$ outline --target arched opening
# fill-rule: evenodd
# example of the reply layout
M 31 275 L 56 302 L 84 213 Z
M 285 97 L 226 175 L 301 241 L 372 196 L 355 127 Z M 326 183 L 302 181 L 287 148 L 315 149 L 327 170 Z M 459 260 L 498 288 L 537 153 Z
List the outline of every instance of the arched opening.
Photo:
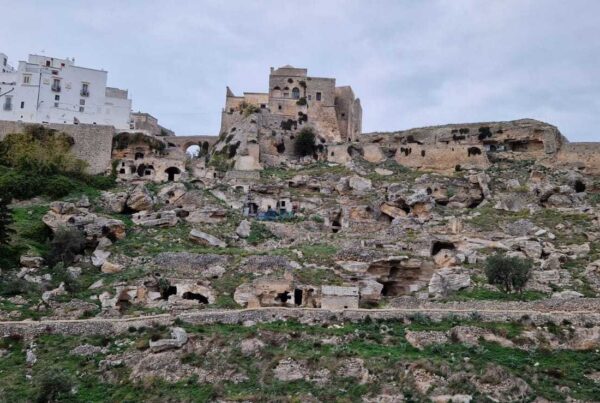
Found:
M 136 152 L 134 158 L 135 160 L 142 159 L 144 158 L 144 154 L 141 152 Z
M 585 191 L 586 189 L 586 187 L 584 183 L 580 180 L 576 180 L 573 187 L 575 191 L 575 192 L 580 193 Z
M 165 174 L 166 172 L 168 176 L 168 181 L 173 181 L 175 180 L 175 176 L 180 174 L 181 172 L 179 168 L 175 167 L 170 167 L 165 170 Z
M 341 214 L 338 213 L 332 220 L 331 223 L 331 229 L 333 233 L 338 233 L 341 229 L 342 228 L 341 223 Z
M 178 294 L 177 293 L 177 287 L 169 285 L 169 286 L 165 288 L 160 290 L 161 296 L 162 299 L 167 300 L 168 300 L 169 296 Z
M 282 293 L 278 293 L 276 297 L 275 296 L 275 300 L 280 302 L 284 304 L 288 302 L 287 301 L 291 299 L 290 293 L 287 291 L 286 291 Z
M 208 298 L 207 298 L 201 294 L 197 293 L 189 292 L 185 292 L 182 296 L 183 299 L 191 300 L 195 300 L 202 304 L 207 304 L 209 303 Z
M 431 255 L 434 256 L 438 254 L 442 249 L 452 250 L 456 249 L 454 244 L 450 242 L 439 241 L 435 241 L 432 246 L 432 248 Z
M 199 145 L 193 144 L 186 148 L 186 152 L 187 156 L 188 156 L 193 159 L 193 158 L 197 158 L 199 157 L 201 152 L 201 148 Z
M 137 169 L 137 173 L 139 177 L 140 177 L 144 176 L 146 169 L 146 165 L 144 164 L 140 164 Z
M 275 98 L 280 98 L 282 94 L 281 90 L 279 86 L 275 86 L 272 90 L 271 92 L 271 96 Z
M 300 97 L 300 92 L 299 88 L 295 87 L 292 90 L 292 98 L 295 99 L 299 99 Z

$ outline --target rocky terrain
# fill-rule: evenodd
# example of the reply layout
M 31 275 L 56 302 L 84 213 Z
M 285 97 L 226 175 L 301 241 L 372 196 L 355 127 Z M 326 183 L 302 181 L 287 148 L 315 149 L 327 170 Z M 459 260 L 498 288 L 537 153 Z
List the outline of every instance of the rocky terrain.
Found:
M 342 164 L 305 157 L 259 171 L 230 171 L 212 175 L 194 175 L 194 167 L 174 181 L 149 181 L 141 175 L 118 176 L 119 158 L 113 162 L 113 186 L 86 186 L 57 197 L 14 198 L 11 203 L 12 231 L 2 264 L 0 298 L 0 401 L 26 401 L 37 397 L 70 401 L 432 401 L 436 402 L 505 401 L 598 401 L 600 390 L 600 176 L 507 153 L 491 156 L 489 164 L 440 172 L 406 167 L 383 155 L 376 163 L 363 148 Z M 494 255 L 531 265 L 521 285 L 514 280 L 508 289 L 490 279 L 488 259 Z

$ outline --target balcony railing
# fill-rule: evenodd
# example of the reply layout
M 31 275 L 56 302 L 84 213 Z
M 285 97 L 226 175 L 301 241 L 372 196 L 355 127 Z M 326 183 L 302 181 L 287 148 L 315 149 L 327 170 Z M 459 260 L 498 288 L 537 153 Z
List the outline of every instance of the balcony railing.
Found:
M 85 97 L 89 97 L 89 91 L 87 90 L 81 90 L 80 92 L 80 96 Z
M 55 92 L 61 92 L 61 86 L 59 85 L 52 85 L 51 90 Z

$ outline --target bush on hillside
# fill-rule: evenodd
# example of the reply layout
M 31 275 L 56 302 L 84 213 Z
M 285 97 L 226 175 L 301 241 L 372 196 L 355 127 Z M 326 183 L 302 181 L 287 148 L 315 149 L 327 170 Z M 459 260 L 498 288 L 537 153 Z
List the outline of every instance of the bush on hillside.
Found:
M 496 254 L 487 258 L 486 263 L 485 272 L 489 283 L 498 286 L 507 293 L 514 290 L 520 293 L 527 282 L 529 278 L 533 264 L 531 260 L 514 257 L 509 257 L 503 254 Z
M 315 150 L 315 139 L 316 137 L 313 129 L 305 127 L 300 131 L 296 137 L 294 145 L 294 150 L 296 155 L 302 157 L 313 154 Z
M 37 390 L 36 402 L 53 402 L 62 401 L 67 398 L 73 386 L 73 380 L 59 368 L 47 368 L 37 376 L 36 382 Z
M 11 133 L 0 144 L 0 164 L 13 168 L 21 172 L 25 172 L 31 175 L 50 175 L 60 173 L 82 173 L 86 169 L 87 163 L 75 157 L 70 151 L 74 141 L 72 137 L 40 125 L 31 125 L 26 127 L 23 133 Z

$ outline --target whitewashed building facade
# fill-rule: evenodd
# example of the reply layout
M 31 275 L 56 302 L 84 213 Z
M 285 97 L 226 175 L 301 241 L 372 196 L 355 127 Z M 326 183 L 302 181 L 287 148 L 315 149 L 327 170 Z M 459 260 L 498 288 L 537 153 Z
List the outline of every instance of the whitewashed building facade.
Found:
M 104 125 L 111 125 L 120 130 L 128 130 L 130 126 L 131 101 L 128 97 L 128 91 L 107 86 L 107 71 L 76 66 L 73 59 L 62 59 L 39 55 L 29 55 L 28 61 L 20 61 L 16 69 L 9 65 L 7 56 L 0 52 L 0 120 L 19 121 L 30 123 L 50 123 L 73 124 L 82 123 Z

